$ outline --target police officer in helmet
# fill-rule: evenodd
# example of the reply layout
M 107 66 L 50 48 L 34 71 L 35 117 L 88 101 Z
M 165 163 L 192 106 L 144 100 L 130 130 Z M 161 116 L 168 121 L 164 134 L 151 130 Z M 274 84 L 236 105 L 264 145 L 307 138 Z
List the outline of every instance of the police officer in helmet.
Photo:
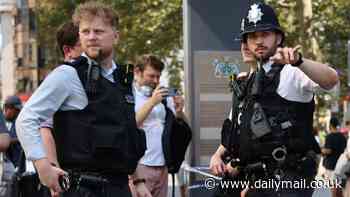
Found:
M 239 98 L 239 104 L 233 104 L 232 113 L 232 124 L 236 125 L 232 131 L 236 133 L 237 148 L 239 162 L 234 164 L 239 173 L 244 173 L 251 185 L 246 195 L 250 196 L 312 196 L 313 190 L 305 186 L 297 188 L 292 186 L 261 188 L 255 184 L 258 180 L 266 183 L 273 181 L 277 184 L 282 181 L 300 181 L 305 180 L 306 185 L 313 180 L 316 170 L 315 155 L 321 151 L 312 135 L 314 104 L 314 93 L 316 88 L 329 90 L 339 81 L 336 71 L 327 65 L 307 59 L 297 50 L 301 47 L 283 47 L 285 36 L 272 7 L 262 3 L 256 3 L 251 5 L 241 24 L 241 38 L 257 61 L 257 67 L 253 67 L 246 80 L 239 85 L 244 95 Z M 220 146 L 221 151 L 217 154 L 222 154 L 229 149 L 232 151 L 231 147 Z

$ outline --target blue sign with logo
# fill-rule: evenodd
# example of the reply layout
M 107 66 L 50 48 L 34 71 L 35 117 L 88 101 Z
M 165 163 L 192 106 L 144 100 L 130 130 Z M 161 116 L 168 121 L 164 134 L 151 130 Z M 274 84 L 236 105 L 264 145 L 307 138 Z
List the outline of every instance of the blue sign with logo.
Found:
M 214 59 L 212 63 L 212 64 L 214 67 L 215 72 L 215 76 L 219 78 L 222 77 L 228 77 L 232 75 L 238 75 L 239 73 L 239 68 L 238 70 L 239 65 L 233 62 L 231 62 L 227 60 L 220 61 L 219 59 Z

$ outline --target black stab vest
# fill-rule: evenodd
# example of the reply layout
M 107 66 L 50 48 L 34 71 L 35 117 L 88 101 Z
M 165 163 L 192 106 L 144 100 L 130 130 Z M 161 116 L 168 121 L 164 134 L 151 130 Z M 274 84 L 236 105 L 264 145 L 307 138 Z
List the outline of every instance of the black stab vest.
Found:
M 319 154 L 320 149 L 312 133 L 313 125 L 313 114 L 315 107 L 314 99 L 306 103 L 291 101 L 287 100 L 279 95 L 277 91 L 280 81 L 280 73 L 283 67 L 284 66 L 273 66 L 271 72 L 264 75 L 261 82 L 262 88 L 261 94 L 253 101 L 249 101 L 251 98 L 250 92 L 252 87 L 253 80 L 248 80 L 243 85 L 247 95 L 240 106 L 239 112 L 241 113 L 240 120 L 241 122 L 239 128 L 240 132 L 239 137 L 239 157 L 243 164 L 248 164 L 258 162 L 264 160 L 272 160 L 271 153 L 275 147 L 284 146 L 287 148 L 287 155 L 296 155 L 304 156 L 308 150 L 312 150 Z M 260 103 L 266 115 L 272 130 L 271 133 L 258 139 L 252 138 L 251 121 L 253 113 L 253 107 L 255 102 Z M 281 123 L 285 123 L 287 121 L 292 122 L 292 127 L 285 129 L 281 129 Z
M 105 173 L 115 173 L 132 174 L 136 168 L 138 160 L 142 157 L 146 148 L 145 136 L 143 132 L 137 129 L 135 117 L 133 97 L 132 98 L 131 84 L 122 86 L 120 70 L 119 66 L 114 73 L 116 83 L 112 83 L 101 75 L 97 81 L 95 94 L 87 94 L 88 98 L 88 104 L 83 110 L 57 111 L 54 116 L 54 136 L 56 144 L 57 154 L 60 165 L 63 169 L 75 169 L 82 171 Z M 76 70 L 84 88 L 86 83 L 88 65 L 81 65 L 72 65 Z

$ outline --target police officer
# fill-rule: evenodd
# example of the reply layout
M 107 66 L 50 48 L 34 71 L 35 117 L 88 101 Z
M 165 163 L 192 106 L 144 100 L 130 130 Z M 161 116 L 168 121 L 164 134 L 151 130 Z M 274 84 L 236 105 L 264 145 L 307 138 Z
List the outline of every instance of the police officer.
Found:
M 79 57 L 82 52 L 81 45 L 79 39 L 79 29 L 72 21 L 68 21 L 59 27 L 56 33 L 56 38 L 57 44 L 64 58 L 64 62 L 74 61 L 74 57 L 75 58 Z M 60 165 L 57 160 L 56 149 L 52 133 L 53 126 L 53 122 L 52 118 L 51 118 L 40 124 L 40 131 L 46 151 L 47 151 L 47 156 L 50 162 L 58 166 Z
M 60 50 L 65 62 L 71 61 L 80 56 L 82 52 L 81 45 L 79 39 L 79 28 L 70 20 L 61 25 L 58 29 L 56 33 L 56 39 L 58 47 Z M 57 159 L 57 155 L 56 150 L 55 141 L 52 134 L 53 122 L 52 118 L 51 118 L 40 124 L 40 132 L 47 155 L 48 160 L 54 165 L 59 166 Z M 59 193 L 52 193 L 51 196 L 54 197 L 58 197 Z
M 136 168 L 137 163 L 144 153 L 145 149 L 145 138 L 144 133 L 137 131 L 134 108 L 134 100 L 132 94 L 132 68 L 116 64 L 113 60 L 114 51 L 112 46 L 119 40 L 118 23 L 118 18 L 116 14 L 109 6 L 96 2 L 91 1 L 80 5 L 74 11 L 73 20 L 78 27 L 82 50 L 86 52 L 75 61 L 61 65 L 52 71 L 30 98 L 19 115 L 16 126 L 18 136 L 28 159 L 32 160 L 38 172 L 41 183 L 48 187 L 54 192 L 63 192 L 62 196 L 66 197 L 83 196 L 95 197 L 99 196 L 113 196 L 117 194 L 121 196 L 131 196 L 128 185 L 128 174 L 132 174 Z M 55 141 L 59 166 L 50 163 L 47 157 L 39 131 L 40 122 L 54 116 L 53 134 Z
M 237 133 L 238 143 L 238 154 L 239 164 L 235 164 L 236 169 L 247 177 L 253 185 L 257 180 L 264 181 L 295 181 L 305 180 L 307 184 L 312 180 L 316 172 L 315 154 L 320 152 L 316 142 L 312 135 L 314 104 L 314 90 L 318 87 L 329 90 L 339 81 L 335 70 L 324 64 L 307 59 L 298 51 L 299 46 L 292 48 L 283 46 L 284 34 L 273 9 L 265 4 L 257 3 L 250 6 L 248 12 L 243 19 L 241 25 L 241 38 L 255 57 L 257 61 L 257 69 L 249 75 L 248 79 L 240 86 L 244 94 L 240 99 L 239 105 L 233 105 L 232 121 L 234 125 L 239 125 L 232 131 Z M 256 184 L 247 191 L 247 196 L 312 196 L 313 190 L 306 187 L 296 188 L 291 187 L 277 188 L 260 188 Z M 226 147 L 220 147 L 220 152 L 228 151 Z
M 230 153 L 226 150 L 224 141 L 218 148 L 211 158 L 210 163 L 210 169 L 212 173 L 218 176 L 223 176 L 223 181 L 230 181 L 237 180 L 238 173 L 236 169 L 232 167 L 231 163 L 227 160 L 233 159 L 232 153 Z M 255 70 L 257 65 L 255 58 L 252 53 L 249 51 L 246 43 L 241 43 L 241 53 L 243 62 L 249 66 L 251 70 L 251 72 Z M 232 197 L 236 196 L 239 197 L 245 188 L 241 187 L 242 188 L 217 188 L 215 196 L 221 197 L 228 196 Z M 244 81 L 247 77 L 249 73 L 243 72 L 236 77 L 238 81 Z M 230 125 L 227 127 L 232 128 L 232 112 L 231 110 L 229 119 L 225 120 L 225 122 L 229 122 Z M 227 155 L 229 159 L 225 159 Z M 223 136 L 227 137 L 224 133 Z M 231 132 L 230 130 L 226 132 Z

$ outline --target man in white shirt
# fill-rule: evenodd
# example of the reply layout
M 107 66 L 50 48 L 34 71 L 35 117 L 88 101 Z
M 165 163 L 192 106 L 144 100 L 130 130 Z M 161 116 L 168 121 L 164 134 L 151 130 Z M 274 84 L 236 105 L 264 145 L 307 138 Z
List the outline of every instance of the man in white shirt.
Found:
M 64 61 L 67 62 L 73 61 L 75 58 L 79 57 L 82 52 L 81 45 L 79 39 L 79 29 L 72 21 L 68 21 L 59 27 L 56 33 L 56 38 L 57 44 L 64 58 Z M 52 117 L 44 122 L 40 126 L 40 131 L 46 151 L 47 151 L 49 161 L 57 166 L 59 166 L 57 159 L 56 148 L 54 139 L 52 135 L 53 123 Z
M 161 73 L 164 68 L 164 64 L 157 57 L 150 55 L 143 55 L 138 61 L 134 72 L 135 76 L 134 90 L 136 118 L 137 125 L 145 131 L 146 135 L 147 149 L 144 155 L 139 162 L 136 172 L 137 176 L 142 179 L 133 180 L 136 190 L 136 196 L 144 196 L 146 192 L 144 186 L 146 187 L 153 197 L 163 197 L 167 196 L 168 180 L 168 172 L 165 163 L 162 145 L 162 134 L 164 129 L 166 112 L 163 100 L 166 99 L 167 108 L 168 106 L 177 118 L 184 118 L 183 109 L 184 102 L 181 96 L 168 97 L 169 89 L 160 86 L 159 83 Z

